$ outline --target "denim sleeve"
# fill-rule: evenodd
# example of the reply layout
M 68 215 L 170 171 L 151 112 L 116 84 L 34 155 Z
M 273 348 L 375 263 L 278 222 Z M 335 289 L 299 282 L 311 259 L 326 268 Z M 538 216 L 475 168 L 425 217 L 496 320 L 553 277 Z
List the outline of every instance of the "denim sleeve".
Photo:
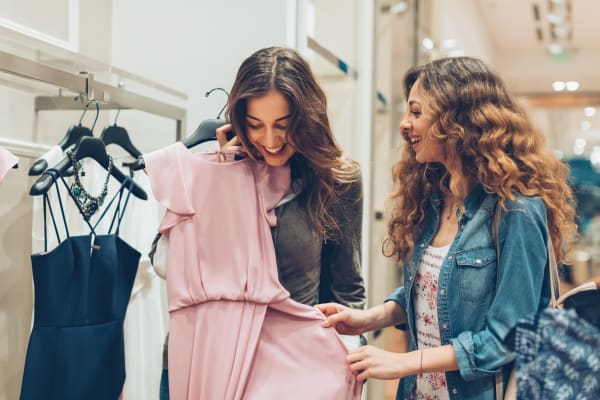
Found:
M 393 291 L 384 301 L 384 303 L 389 301 L 393 301 L 400 305 L 405 311 L 407 308 L 405 290 L 404 286 L 400 286 Z M 402 323 L 404 324 L 399 324 L 394 327 L 403 330 L 407 330 L 408 328 L 407 323 Z
M 486 328 L 478 332 L 463 332 L 451 340 L 458 362 L 460 374 L 467 381 L 474 380 L 498 372 L 502 366 L 514 360 L 516 355 L 507 348 L 504 341 L 519 319 L 536 314 L 547 305 L 549 298 L 549 289 L 546 210 L 543 202 L 538 198 L 527 198 L 519 197 L 518 201 L 507 203 L 507 210 L 503 213 L 499 231 L 500 259 L 496 294 L 490 305 L 486 317 Z

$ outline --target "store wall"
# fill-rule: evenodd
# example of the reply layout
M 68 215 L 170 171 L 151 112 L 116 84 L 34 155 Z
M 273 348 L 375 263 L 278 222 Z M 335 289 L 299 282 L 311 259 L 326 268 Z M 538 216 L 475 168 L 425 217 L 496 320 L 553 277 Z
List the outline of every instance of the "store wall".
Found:
M 288 9 L 294 5 L 292 1 L 271 0 L 243 1 L 237 0 L 209 1 L 172 1 L 167 8 L 161 0 L 133 0 L 126 2 L 114 2 L 112 13 L 112 64 L 118 67 L 171 87 L 188 95 L 190 99 L 183 104 L 188 110 L 186 134 L 191 133 L 203 119 L 216 117 L 226 100 L 223 92 L 216 92 L 206 99 L 205 93 L 216 86 L 230 90 L 238 67 L 244 59 L 259 48 L 276 45 L 285 45 L 294 40 L 288 35 Z M 174 141 L 174 125 L 172 121 L 133 111 L 123 111 L 118 119 L 123 123 L 127 123 L 132 139 L 139 143 L 141 151 L 149 151 Z
M 491 37 L 480 15 L 476 0 L 439 0 L 434 3 L 437 5 L 437 11 L 434 16 L 437 33 L 437 43 L 439 47 L 439 52 L 443 55 L 461 55 L 477 57 L 492 65 L 496 64 L 494 45 Z M 453 44 L 449 46 L 447 40 L 453 41 Z

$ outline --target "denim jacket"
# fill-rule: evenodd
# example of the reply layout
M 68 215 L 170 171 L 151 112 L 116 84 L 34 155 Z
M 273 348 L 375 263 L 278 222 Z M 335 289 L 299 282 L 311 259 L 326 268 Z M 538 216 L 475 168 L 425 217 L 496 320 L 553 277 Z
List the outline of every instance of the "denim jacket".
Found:
M 460 370 L 446 373 L 447 382 L 450 399 L 495 399 L 495 384 L 494 375 L 506 365 L 511 366 L 516 356 L 506 345 L 506 338 L 519 319 L 532 315 L 543 309 L 549 303 L 550 295 L 548 266 L 546 209 L 542 199 L 516 195 L 516 201 L 508 201 L 499 226 L 500 267 L 498 271 L 495 242 L 492 237 L 491 228 L 497 200 L 497 195 L 487 193 L 478 185 L 465 199 L 465 213 L 460 218 L 458 232 L 440 269 L 437 301 L 441 345 L 453 344 Z M 416 331 L 414 317 L 414 303 L 411 294 L 417 267 L 424 251 L 430 244 L 438 229 L 443 201 L 434 198 L 429 202 L 425 219 L 416 236 L 414 253 L 404 262 L 404 283 L 385 300 L 394 301 L 406 310 L 410 335 L 409 352 L 416 349 Z M 409 399 L 416 380 L 414 375 L 400 380 L 396 399 Z M 505 385 L 511 368 L 504 368 Z

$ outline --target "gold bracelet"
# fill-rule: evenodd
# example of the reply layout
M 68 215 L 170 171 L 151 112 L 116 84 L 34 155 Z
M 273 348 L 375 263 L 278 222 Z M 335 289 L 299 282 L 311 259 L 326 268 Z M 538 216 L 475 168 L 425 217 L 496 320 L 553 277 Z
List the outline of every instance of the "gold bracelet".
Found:
M 420 350 L 420 372 L 418 373 L 422 374 L 423 372 L 423 350 Z

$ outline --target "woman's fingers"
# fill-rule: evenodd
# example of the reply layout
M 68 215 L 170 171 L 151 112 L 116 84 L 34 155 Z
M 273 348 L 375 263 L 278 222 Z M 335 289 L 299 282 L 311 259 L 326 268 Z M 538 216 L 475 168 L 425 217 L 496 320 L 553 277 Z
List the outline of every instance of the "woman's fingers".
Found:
M 315 308 L 319 309 L 325 316 L 329 316 L 337 313 L 342 309 L 339 304 L 335 303 L 325 303 L 323 304 L 319 304 L 315 305 Z
M 338 312 L 327 317 L 323 323 L 322 326 L 327 327 L 335 326 L 337 323 L 341 322 L 346 321 L 349 319 L 350 315 L 350 311 L 348 310 L 345 310 Z
M 220 147 L 221 151 L 226 150 L 229 146 L 239 145 L 239 139 L 236 135 L 230 140 L 227 139 L 227 133 L 232 131 L 232 125 L 228 123 L 223 125 L 216 129 L 216 137 Z

